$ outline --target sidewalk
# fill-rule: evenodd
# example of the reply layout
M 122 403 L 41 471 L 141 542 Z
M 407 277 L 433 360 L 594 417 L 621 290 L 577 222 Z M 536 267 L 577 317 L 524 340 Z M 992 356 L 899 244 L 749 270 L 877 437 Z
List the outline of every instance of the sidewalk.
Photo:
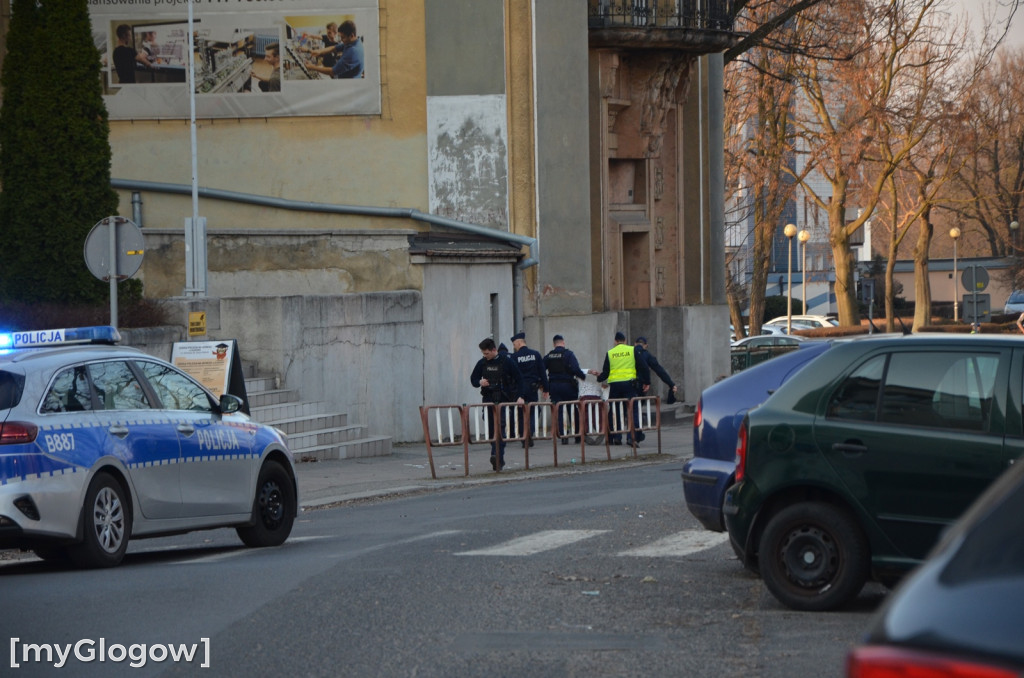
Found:
M 508 442 L 505 455 L 506 467 L 499 473 L 494 472 L 489 465 L 489 445 L 469 445 L 469 477 L 464 475 L 464 455 L 462 446 L 434 448 L 433 454 L 437 480 L 432 479 L 426 443 L 395 445 L 390 456 L 296 463 L 300 503 L 303 508 L 313 508 L 341 502 L 377 497 L 410 494 L 487 483 L 516 481 L 551 475 L 605 471 L 645 464 L 666 463 L 690 458 L 693 448 L 692 415 L 681 415 L 678 419 L 670 413 L 662 418 L 661 451 L 659 455 L 657 431 L 647 431 L 645 440 L 637 448 L 638 458 L 634 459 L 629 445 L 611 446 L 612 462 L 608 461 L 604 445 L 587 445 L 586 464 L 580 463 L 580 445 L 571 443 L 558 446 L 558 468 L 553 465 L 552 441 L 538 441 L 530 450 L 530 471 L 524 468 L 524 451 L 518 442 Z

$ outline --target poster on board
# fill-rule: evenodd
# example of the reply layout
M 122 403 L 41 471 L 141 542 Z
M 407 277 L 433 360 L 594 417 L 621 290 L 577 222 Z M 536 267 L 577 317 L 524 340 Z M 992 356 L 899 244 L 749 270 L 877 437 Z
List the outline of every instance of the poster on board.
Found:
M 240 357 L 236 340 L 224 340 L 176 342 L 172 345 L 171 363 L 194 378 L 216 396 L 228 393 L 239 397 L 243 400 L 242 411 L 248 414 L 249 410 Z
M 205 118 L 380 114 L 381 99 L 379 8 L 377 0 L 220 0 L 216 2 L 193 0 L 193 43 L 196 117 Z M 182 0 L 90 0 L 89 7 L 94 42 L 101 53 L 104 99 L 111 119 L 187 119 L 191 114 L 188 88 L 189 50 L 187 4 Z

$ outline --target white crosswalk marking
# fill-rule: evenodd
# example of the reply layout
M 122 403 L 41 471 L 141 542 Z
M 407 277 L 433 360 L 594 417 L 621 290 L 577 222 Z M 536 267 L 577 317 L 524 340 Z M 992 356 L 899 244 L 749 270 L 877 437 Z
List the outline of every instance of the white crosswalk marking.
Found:
M 728 538 L 728 534 L 701 530 L 683 531 L 658 540 L 644 546 L 618 553 L 619 556 L 659 557 L 675 557 L 684 556 L 711 548 L 725 542 Z
M 552 530 L 540 532 L 524 537 L 505 542 L 494 547 L 463 552 L 453 554 L 459 556 L 527 556 L 553 549 L 589 538 L 606 532 L 609 530 Z

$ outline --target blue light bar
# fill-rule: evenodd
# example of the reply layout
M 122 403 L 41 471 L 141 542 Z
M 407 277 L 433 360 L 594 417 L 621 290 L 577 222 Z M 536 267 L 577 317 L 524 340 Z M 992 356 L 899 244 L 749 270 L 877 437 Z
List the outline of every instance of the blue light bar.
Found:
M 48 346 L 69 345 L 90 343 L 101 344 L 111 344 L 118 343 L 121 337 L 117 329 L 111 326 L 94 326 L 79 328 L 53 329 L 0 333 L 0 350 Z

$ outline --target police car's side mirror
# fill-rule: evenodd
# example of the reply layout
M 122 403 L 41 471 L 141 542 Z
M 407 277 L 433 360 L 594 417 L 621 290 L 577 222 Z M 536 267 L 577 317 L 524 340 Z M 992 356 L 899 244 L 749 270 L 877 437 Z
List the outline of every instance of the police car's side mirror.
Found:
M 242 400 L 237 396 L 230 394 L 222 394 L 220 397 L 219 405 L 221 413 L 228 414 L 239 411 L 242 405 Z

